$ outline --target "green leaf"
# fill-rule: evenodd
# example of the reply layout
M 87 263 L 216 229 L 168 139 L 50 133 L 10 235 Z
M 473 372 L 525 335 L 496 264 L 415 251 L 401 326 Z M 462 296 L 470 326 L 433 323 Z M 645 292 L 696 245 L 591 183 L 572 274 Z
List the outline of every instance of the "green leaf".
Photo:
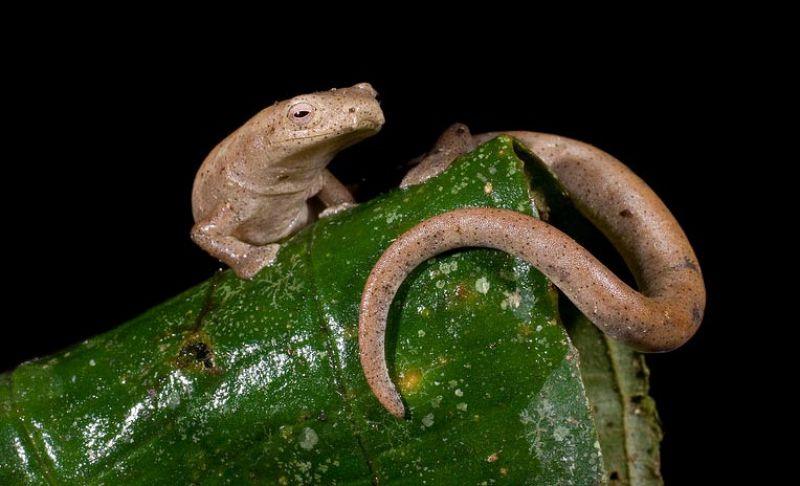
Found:
M 382 409 L 368 388 L 361 371 L 357 347 L 357 310 L 363 285 L 374 262 L 393 239 L 427 217 L 460 207 L 502 207 L 537 215 L 558 198 L 542 164 L 502 136 L 460 159 L 448 171 L 420 186 L 391 193 L 312 226 L 285 242 L 275 264 L 247 282 L 227 271 L 111 331 L 58 354 L 24 364 L 0 378 L 0 484 L 398 484 L 596 484 L 606 482 L 599 442 L 580 372 L 578 354 L 559 321 L 557 294 L 547 280 L 529 265 L 497 251 L 471 248 L 423 263 L 400 288 L 390 319 L 386 358 L 412 414 L 409 420 L 397 420 Z M 625 464 L 632 471 L 631 452 L 656 447 L 657 437 L 650 435 L 645 446 L 627 440 L 622 456 L 606 464 Z M 614 396 L 613 383 L 586 381 L 591 397 Z M 593 369 L 627 380 L 635 370 L 623 367 L 608 371 L 599 366 Z M 611 451 L 621 439 L 600 429 L 603 447 Z
M 581 372 L 586 391 L 593 409 L 610 486 L 656 486 L 664 483 L 660 473 L 660 458 L 658 446 L 662 436 L 660 424 L 653 399 L 647 395 L 649 384 L 649 373 L 642 355 L 608 338 L 579 313 L 570 319 L 565 317 L 571 339 L 581 353 Z

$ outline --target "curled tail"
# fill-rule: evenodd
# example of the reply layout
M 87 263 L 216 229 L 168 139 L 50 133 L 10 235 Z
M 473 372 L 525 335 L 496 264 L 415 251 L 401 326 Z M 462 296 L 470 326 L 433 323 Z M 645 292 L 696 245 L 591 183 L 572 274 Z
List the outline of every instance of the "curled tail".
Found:
M 705 291 L 703 279 L 691 245 L 675 219 L 653 191 L 624 165 L 606 153 L 583 143 L 560 137 L 530 132 L 510 132 L 531 148 L 555 173 L 580 211 L 608 237 L 622 255 L 637 281 L 641 292 L 629 287 L 572 238 L 545 222 L 514 211 L 486 208 L 461 209 L 442 214 L 422 222 L 398 238 L 379 259 L 367 280 L 360 305 L 359 328 L 360 358 L 367 381 L 380 402 L 395 416 L 402 417 L 405 411 L 399 395 L 389 376 L 385 358 L 384 340 L 389 309 L 396 292 L 408 274 L 423 261 L 451 249 L 466 247 L 485 247 L 498 249 L 525 260 L 543 273 L 603 332 L 640 351 L 653 352 L 669 351 L 683 345 L 698 329 L 705 309 Z

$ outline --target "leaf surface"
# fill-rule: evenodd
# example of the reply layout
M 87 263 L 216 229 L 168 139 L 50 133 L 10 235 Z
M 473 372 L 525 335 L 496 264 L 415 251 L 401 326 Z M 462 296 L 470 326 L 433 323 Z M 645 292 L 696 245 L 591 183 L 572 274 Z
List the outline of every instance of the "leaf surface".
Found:
M 458 160 L 448 171 L 422 185 L 393 192 L 311 226 L 284 243 L 275 263 L 247 282 L 226 271 L 117 328 L 56 355 L 29 362 L 0 377 L 0 484 L 393 484 L 600 484 L 606 481 L 596 427 L 581 376 L 578 354 L 559 320 L 556 291 L 542 274 L 520 260 L 491 249 L 463 249 L 428 261 L 415 270 L 400 289 L 390 316 L 386 358 L 411 413 L 408 420 L 397 420 L 382 409 L 365 382 L 357 353 L 357 310 L 363 285 L 374 262 L 395 238 L 427 217 L 460 207 L 500 207 L 537 215 L 559 196 L 541 163 L 501 136 Z M 657 433 L 637 444 L 626 437 L 620 463 L 632 471 L 631 451 L 657 447 Z M 612 381 L 587 379 L 591 398 L 606 400 L 616 392 Z M 601 430 L 600 436 L 609 457 L 616 457 L 621 436 Z M 634 365 L 614 370 L 592 365 L 593 373 L 637 374 Z M 594 349 L 604 349 L 582 334 L 575 339 Z

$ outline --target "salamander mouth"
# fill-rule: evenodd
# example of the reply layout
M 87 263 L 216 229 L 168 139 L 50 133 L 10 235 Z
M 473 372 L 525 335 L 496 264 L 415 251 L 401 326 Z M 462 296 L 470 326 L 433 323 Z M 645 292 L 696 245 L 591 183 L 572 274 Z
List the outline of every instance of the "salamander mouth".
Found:
M 357 131 L 361 131 L 364 130 L 368 131 L 377 132 L 382 128 L 383 124 L 383 120 L 362 119 L 357 125 Z
M 355 140 L 356 141 L 367 137 L 379 131 L 380 127 L 379 125 L 377 126 L 371 126 L 359 127 L 353 130 L 343 132 L 331 131 L 312 135 L 287 137 L 280 139 L 273 139 L 271 142 L 275 144 L 284 142 L 301 140 L 312 141 L 316 139 L 322 141 L 331 141 L 337 139 L 339 139 L 346 142 Z M 313 144 L 308 143 L 307 146 L 312 146 Z
M 280 143 L 301 140 L 312 141 L 316 139 L 328 141 L 335 139 L 341 139 L 344 141 L 359 140 L 367 137 L 379 132 L 383 125 L 382 121 L 370 119 L 361 119 L 356 122 L 353 127 L 342 130 L 331 130 L 324 132 L 305 135 L 298 135 L 296 131 L 294 135 L 272 140 L 272 143 Z

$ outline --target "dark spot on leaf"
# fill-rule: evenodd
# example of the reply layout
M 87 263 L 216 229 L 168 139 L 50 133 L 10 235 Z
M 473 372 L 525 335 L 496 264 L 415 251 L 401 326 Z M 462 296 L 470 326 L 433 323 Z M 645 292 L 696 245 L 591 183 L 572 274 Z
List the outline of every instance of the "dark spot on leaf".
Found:
M 619 473 L 616 471 L 612 471 L 609 476 L 609 479 L 612 480 L 619 480 Z
M 189 339 L 185 343 L 181 348 L 178 354 L 176 361 L 177 366 L 182 369 L 191 368 L 199 369 L 217 374 L 221 371 L 215 366 L 213 350 L 204 333 L 195 334 Z
M 192 360 L 197 363 L 201 364 L 206 368 L 214 368 L 211 351 L 207 344 L 203 342 L 195 342 L 193 343 L 187 344 L 180 350 L 179 361 L 182 358 Z

